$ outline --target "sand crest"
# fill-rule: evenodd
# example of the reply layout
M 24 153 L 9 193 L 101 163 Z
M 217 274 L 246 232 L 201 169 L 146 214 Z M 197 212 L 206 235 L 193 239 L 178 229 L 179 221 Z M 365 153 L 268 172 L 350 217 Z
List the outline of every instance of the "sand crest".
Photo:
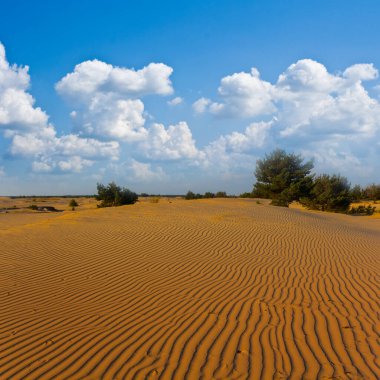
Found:
M 28 223 L 14 222 L 15 215 L 1 215 L 0 248 L 0 379 L 335 379 L 380 379 L 379 312 L 380 220 L 273 207 L 250 200 L 231 199 L 195 200 L 162 200 L 157 204 L 142 201 L 135 205 L 110 209 L 89 209 L 41 218 L 28 216 Z M 8 226 L 6 218 L 14 218 Z

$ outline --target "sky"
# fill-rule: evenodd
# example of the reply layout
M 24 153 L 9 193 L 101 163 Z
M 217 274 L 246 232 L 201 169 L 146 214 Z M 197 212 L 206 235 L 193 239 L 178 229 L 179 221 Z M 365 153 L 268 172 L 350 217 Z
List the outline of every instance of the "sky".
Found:
M 252 190 L 256 161 L 277 148 L 314 160 L 314 173 L 340 174 L 347 177 L 352 184 L 366 185 L 380 182 L 380 54 L 378 46 L 380 35 L 380 2 L 376 0 L 286 0 L 131 1 L 69 0 L 1 0 L 0 6 L 0 195 L 63 194 L 92 194 L 96 192 L 96 184 L 114 181 L 135 191 L 156 194 L 182 194 L 186 192 L 225 191 L 233 195 Z

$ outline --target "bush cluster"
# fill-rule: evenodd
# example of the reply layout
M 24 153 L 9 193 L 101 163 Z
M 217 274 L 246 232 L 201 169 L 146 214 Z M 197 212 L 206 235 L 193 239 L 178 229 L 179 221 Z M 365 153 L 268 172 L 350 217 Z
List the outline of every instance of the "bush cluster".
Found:
M 360 205 L 357 207 L 352 207 L 348 212 L 348 214 L 355 215 L 373 215 L 376 209 L 376 207 L 368 205 L 369 206 Z
M 272 200 L 271 204 L 278 206 L 288 207 L 292 201 L 298 201 L 305 206 L 311 209 L 334 212 L 348 212 L 352 200 L 362 198 L 364 190 L 357 186 L 352 189 L 346 177 L 338 175 L 330 175 L 324 174 L 317 176 L 310 174 L 314 164 L 310 161 L 306 162 L 300 155 L 288 154 L 283 150 L 278 149 L 257 162 L 255 174 L 257 181 L 254 186 L 252 193 L 245 193 L 241 196 L 248 197 L 257 197 L 268 198 Z M 377 197 L 377 190 L 379 190 L 379 200 L 380 198 L 380 186 L 373 185 L 365 190 L 371 194 L 371 197 Z
M 217 193 L 207 192 L 203 195 L 199 193 L 195 193 L 189 190 L 185 196 L 186 201 L 187 200 L 201 199 L 220 198 L 227 198 L 228 196 L 226 192 L 224 191 L 218 191 Z
M 110 182 L 107 187 L 99 183 L 97 185 L 98 195 L 96 195 L 96 199 L 102 202 L 97 207 L 106 207 L 126 205 L 130 204 L 134 204 L 138 199 L 138 195 L 130 190 L 126 188 L 122 188 L 118 186 L 113 182 Z

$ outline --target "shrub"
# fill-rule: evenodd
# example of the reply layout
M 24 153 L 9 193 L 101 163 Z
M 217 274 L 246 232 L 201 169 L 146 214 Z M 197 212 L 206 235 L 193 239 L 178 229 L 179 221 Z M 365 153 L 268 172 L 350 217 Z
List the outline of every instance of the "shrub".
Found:
M 151 197 L 149 200 L 150 203 L 155 203 L 153 204 L 159 203 L 160 199 L 160 197 Z
M 215 197 L 220 198 L 226 198 L 228 197 L 226 192 L 224 191 L 218 191 L 215 195 Z
M 300 199 L 300 203 L 311 209 L 323 211 L 342 212 L 346 212 L 349 208 L 351 202 L 350 189 L 350 185 L 348 182 L 347 178 L 337 175 L 328 175 L 324 174 L 319 176 L 314 180 L 312 188 L 309 195 Z
M 376 207 L 368 205 L 368 206 L 361 205 L 357 207 L 352 207 L 348 212 L 348 214 L 353 215 L 373 215 L 376 209 Z
M 207 198 L 214 198 L 215 196 L 215 194 L 211 192 L 205 192 L 204 196 L 202 197 Z
M 32 210 L 38 210 L 38 206 L 34 204 L 33 204 L 28 207 L 28 208 Z
M 98 194 L 95 199 L 102 201 L 98 207 L 105 207 L 118 206 L 130 204 L 134 204 L 138 199 L 138 195 L 130 190 L 126 188 L 122 188 L 118 186 L 114 182 L 110 182 L 107 187 L 99 183 L 97 185 Z
M 69 203 L 69 207 L 73 208 L 72 209 L 72 211 L 74 211 L 76 206 L 77 208 L 79 205 L 76 201 L 75 199 L 71 199 L 71 201 Z
M 195 199 L 195 195 L 192 191 L 188 191 L 185 196 L 186 201 L 187 200 L 190 200 Z

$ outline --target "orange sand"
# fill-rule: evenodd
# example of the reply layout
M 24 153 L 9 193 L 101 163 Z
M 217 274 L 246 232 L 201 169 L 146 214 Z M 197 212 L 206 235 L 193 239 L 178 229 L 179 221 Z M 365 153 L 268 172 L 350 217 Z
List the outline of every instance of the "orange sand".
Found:
M 349 216 L 273 207 L 250 200 L 233 199 L 186 201 L 161 199 L 159 203 L 140 202 L 136 205 L 110 209 L 95 209 L 88 207 L 81 211 L 52 214 L 0 214 L 0 379 L 299 379 L 380 379 L 379 315 L 380 219 Z

